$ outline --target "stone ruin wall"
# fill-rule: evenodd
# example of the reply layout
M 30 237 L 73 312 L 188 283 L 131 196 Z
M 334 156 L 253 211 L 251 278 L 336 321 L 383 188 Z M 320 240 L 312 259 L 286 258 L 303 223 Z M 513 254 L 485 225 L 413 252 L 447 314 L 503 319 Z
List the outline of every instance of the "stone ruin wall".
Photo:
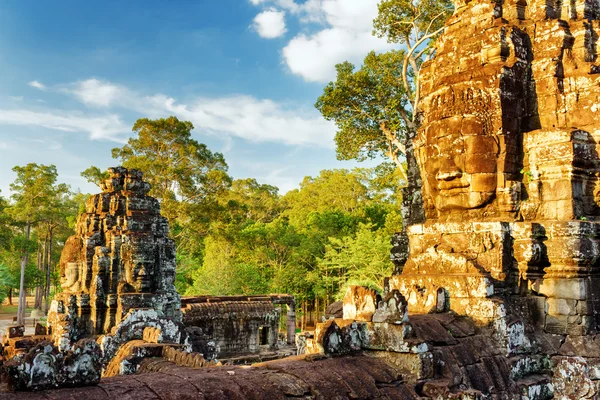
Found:
M 215 347 L 215 357 L 220 359 L 224 357 L 238 356 L 246 354 L 258 353 L 263 349 L 273 350 L 277 349 L 280 317 L 281 312 L 279 308 L 275 307 L 271 301 L 232 301 L 227 302 L 188 304 L 183 310 L 183 319 L 194 351 L 202 352 L 209 342 L 213 342 Z M 265 337 L 261 337 L 265 328 L 266 330 Z M 265 343 L 260 342 L 264 339 Z
M 75 233 L 66 242 L 60 261 L 60 278 L 63 291 L 53 301 L 49 311 L 47 327 L 38 326 L 34 336 L 24 336 L 22 326 L 9 329 L 2 342 L 3 357 L 2 370 L 6 380 L 13 389 L 35 390 L 45 388 L 97 384 L 101 376 L 135 372 L 144 357 L 160 354 L 169 346 L 190 353 L 191 346 L 182 322 L 181 301 L 174 284 L 176 262 L 174 241 L 169 238 L 168 221 L 160 215 L 159 201 L 147 195 L 151 186 L 143 181 L 141 172 L 120 167 L 108 169 L 109 177 L 101 183 L 102 193 L 90 197 L 86 203 L 86 211 L 77 217 Z

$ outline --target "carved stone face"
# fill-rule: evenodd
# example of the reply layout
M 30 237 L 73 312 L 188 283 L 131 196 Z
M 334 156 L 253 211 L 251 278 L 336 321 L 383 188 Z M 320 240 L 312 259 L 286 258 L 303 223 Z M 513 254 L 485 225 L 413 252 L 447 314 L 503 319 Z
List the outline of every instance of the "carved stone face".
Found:
M 125 278 L 127 283 L 133 287 L 136 292 L 150 292 L 152 288 L 153 277 L 151 269 L 149 265 L 145 265 L 141 262 L 136 262 L 125 266 Z
M 68 262 L 65 266 L 64 271 L 64 275 L 61 279 L 61 285 L 64 291 L 68 292 L 79 291 L 79 281 L 80 271 L 83 267 L 83 264 L 78 262 Z
M 487 203 L 495 194 L 497 183 L 497 163 L 498 145 L 495 136 L 485 134 L 483 125 L 473 116 L 457 116 L 432 122 L 425 129 L 425 144 L 420 150 L 420 162 L 429 193 L 437 210 L 442 211 L 457 209 L 461 210 L 478 208 Z

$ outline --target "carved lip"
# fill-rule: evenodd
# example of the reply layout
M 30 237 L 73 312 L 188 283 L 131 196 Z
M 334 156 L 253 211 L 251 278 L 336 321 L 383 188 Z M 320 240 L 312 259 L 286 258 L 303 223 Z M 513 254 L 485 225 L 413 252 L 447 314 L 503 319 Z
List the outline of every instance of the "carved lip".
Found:
M 467 188 L 471 185 L 467 182 L 459 180 L 453 180 L 451 181 L 438 181 L 438 189 L 441 195 L 445 196 L 449 196 L 463 192 Z

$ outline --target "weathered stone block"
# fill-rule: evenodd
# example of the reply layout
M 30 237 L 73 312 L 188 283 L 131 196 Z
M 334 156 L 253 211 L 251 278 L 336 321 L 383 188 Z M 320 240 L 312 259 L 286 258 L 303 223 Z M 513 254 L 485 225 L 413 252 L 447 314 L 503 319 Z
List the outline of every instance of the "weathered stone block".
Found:
M 400 324 L 408 321 L 407 303 L 406 300 L 398 290 L 394 289 L 381 301 L 379 303 L 377 309 L 374 314 L 372 320 L 374 322 L 380 323 L 385 322 Z
M 22 337 L 24 336 L 25 328 L 23 325 L 16 325 L 12 326 L 9 326 L 6 330 L 6 336 L 9 338 L 13 338 Z
M 553 315 L 562 315 L 575 316 L 577 313 L 577 301 L 572 299 L 552 298 L 547 298 L 548 310 L 548 314 Z
M 343 301 L 343 319 L 370 322 L 376 309 L 377 305 L 381 299 L 381 296 L 375 291 L 366 287 L 356 286 L 351 286 L 347 288 Z
M 414 384 L 418 381 L 433 378 L 435 370 L 433 356 L 430 352 L 420 353 L 401 353 L 385 351 L 367 351 L 366 354 L 377 358 L 381 358 L 389 364 L 393 365 L 405 378 L 406 383 Z
M 148 196 L 149 184 L 143 181 L 141 172 L 120 167 L 109 168 L 109 178 L 101 183 L 103 193 L 90 198 L 86 204 L 87 212 L 77 217 L 76 234 L 67 240 L 61 257 L 60 274 L 63 291 L 53 303 L 48 321 L 56 342 L 65 347 L 72 338 L 108 332 L 121 321 L 131 308 L 155 308 L 168 318 L 181 320 L 180 298 L 174 288 L 175 262 L 175 250 L 173 241 L 168 237 L 168 223 L 161 215 L 158 200 Z
M 97 343 L 91 339 L 83 339 L 78 342 L 71 351 L 61 352 L 49 342 L 41 342 L 26 353 L 18 357 L 13 358 L 3 365 L 9 387 L 15 390 L 33 390 L 48 389 L 65 386 L 83 386 L 97 384 L 100 380 L 102 365 L 102 353 Z
M 399 352 L 414 352 L 419 353 L 425 351 L 427 346 L 407 340 L 412 331 L 410 324 L 402 324 L 402 325 L 386 323 L 359 323 L 359 329 L 361 330 L 362 348 L 372 350 L 379 350 Z

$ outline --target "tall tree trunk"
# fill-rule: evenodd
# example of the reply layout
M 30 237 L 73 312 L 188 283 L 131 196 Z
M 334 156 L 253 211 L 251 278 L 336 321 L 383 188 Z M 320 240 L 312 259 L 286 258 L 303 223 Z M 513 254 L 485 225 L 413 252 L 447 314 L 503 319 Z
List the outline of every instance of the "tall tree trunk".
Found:
M 45 312 L 47 315 L 49 308 L 50 290 L 51 278 L 51 274 L 53 267 L 52 261 L 53 239 L 53 228 L 50 231 L 50 239 L 48 249 L 47 261 L 46 278 L 45 302 Z
M 26 226 L 26 240 L 21 262 L 20 278 L 19 293 L 19 299 L 17 321 L 17 325 L 23 325 L 24 323 L 25 305 L 26 301 L 25 284 L 25 268 L 29 261 L 29 250 L 28 248 L 31 230 L 31 224 L 28 219 Z
M 9 288 L 8 293 L 8 303 L 9 305 L 13 305 L 12 297 L 13 289 L 14 288 Z
M 306 301 L 305 299 L 302 303 L 301 310 L 302 308 L 302 330 L 305 331 L 306 331 Z
M 393 246 L 390 257 L 395 266 L 393 275 L 397 275 L 401 273 L 409 254 L 407 227 L 411 225 L 421 223 L 425 221 L 424 207 L 421 189 L 422 182 L 418 165 L 416 159 L 412 141 L 417 131 L 407 131 L 406 149 L 407 177 L 407 186 L 401 189 L 402 193 L 402 198 L 401 213 L 403 220 L 402 231 L 394 234 L 391 241 Z
M 45 254 L 46 244 L 47 238 L 43 245 L 43 250 L 38 240 L 37 264 L 38 270 L 43 272 L 44 264 L 44 260 Z M 41 294 L 42 296 L 41 288 L 39 282 L 37 283 L 35 293 L 34 308 L 39 309 L 41 308 Z

